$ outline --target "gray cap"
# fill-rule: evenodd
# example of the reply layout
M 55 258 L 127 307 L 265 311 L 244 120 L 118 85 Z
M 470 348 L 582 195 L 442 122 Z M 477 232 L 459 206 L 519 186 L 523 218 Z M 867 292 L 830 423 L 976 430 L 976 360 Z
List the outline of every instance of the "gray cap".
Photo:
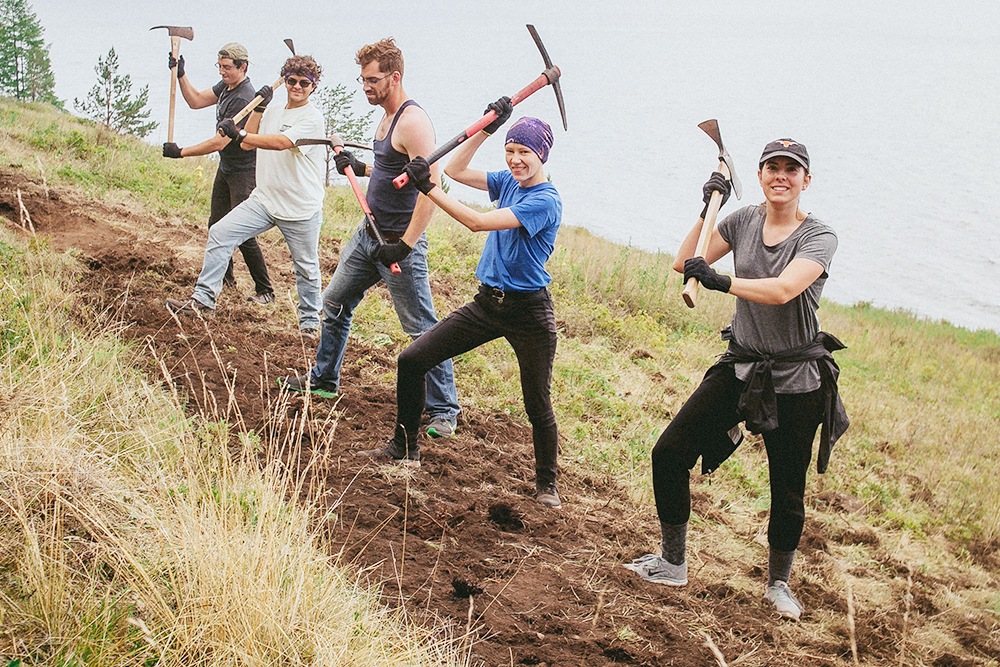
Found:
M 240 44 L 235 42 L 224 45 L 217 54 L 221 57 L 229 58 L 233 60 L 248 61 L 248 54 L 246 48 Z

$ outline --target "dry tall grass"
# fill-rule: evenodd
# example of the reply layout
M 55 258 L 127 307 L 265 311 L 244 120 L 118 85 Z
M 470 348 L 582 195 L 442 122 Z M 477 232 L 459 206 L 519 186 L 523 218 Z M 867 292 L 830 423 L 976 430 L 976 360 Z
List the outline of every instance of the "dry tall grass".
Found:
M 375 595 L 327 555 L 305 508 L 285 502 L 300 491 L 289 487 L 291 477 L 278 466 L 260 470 L 252 453 L 258 444 L 251 435 L 243 435 L 244 456 L 233 459 L 225 424 L 189 422 L 171 396 L 133 370 L 132 356 L 110 337 L 73 332 L 67 321 L 69 264 L 44 252 L 22 252 L 5 232 L 0 237 L 5 278 L 0 305 L 4 348 L 0 382 L 0 658 L 36 665 L 262 665 L 285 664 L 360 665 L 462 665 L 465 661 L 457 643 L 416 628 L 379 605 Z

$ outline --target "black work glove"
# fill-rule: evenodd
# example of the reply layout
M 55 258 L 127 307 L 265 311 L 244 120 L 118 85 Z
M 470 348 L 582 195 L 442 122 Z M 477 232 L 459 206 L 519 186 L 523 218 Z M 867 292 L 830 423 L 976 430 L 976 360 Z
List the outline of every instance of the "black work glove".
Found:
M 725 204 L 729 197 L 731 192 L 731 183 L 719 172 L 713 172 L 708 180 L 703 187 L 703 201 L 705 205 L 700 216 L 703 220 L 708 210 L 709 202 L 714 191 L 719 191 L 722 195 L 722 203 L 720 207 Z
M 701 257 L 694 257 L 686 260 L 684 264 L 684 282 L 687 283 L 690 278 L 694 278 L 703 286 L 707 289 L 728 293 L 731 287 L 732 282 L 732 278 L 724 274 L 720 274 L 710 267 L 705 259 Z
M 185 76 L 185 68 L 184 56 L 182 55 L 176 58 L 173 56 L 172 52 L 168 52 L 168 66 L 170 69 L 177 68 L 177 78 L 179 79 Z
M 376 253 L 376 259 L 388 267 L 403 260 L 411 253 L 412 249 L 404 240 L 400 239 L 398 242 L 382 244 Z
M 498 118 L 482 129 L 486 134 L 491 135 L 495 133 L 509 118 L 513 111 L 513 105 L 509 97 L 503 96 L 496 101 L 488 105 L 483 114 L 493 110 L 496 114 Z
M 426 195 L 436 186 L 431 180 L 430 165 L 424 157 L 418 156 L 412 160 L 404 167 L 404 171 L 408 176 L 411 183 L 423 194 Z
M 338 173 L 342 175 L 346 175 L 346 170 L 349 165 L 357 177 L 364 177 L 367 169 L 367 165 L 356 157 L 351 151 L 342 150 L 334 156 L 334 159 Z
M 170 158 L 182 158 L 181 149 L 175 142 L 167 142 L 163 144 L 163 157 Z
M 219 122 L 216 129 L 222 134 L 237 142 L 241 141 L 242 139 L 239 134 L 240 129 L 231 118 L 226 118 Z
M 261 97 L 262 101 L 253 110 L 262 114 L 273 97 L 273 91 L 270 85 L 265 85 L 256 92 L 255 97 Z

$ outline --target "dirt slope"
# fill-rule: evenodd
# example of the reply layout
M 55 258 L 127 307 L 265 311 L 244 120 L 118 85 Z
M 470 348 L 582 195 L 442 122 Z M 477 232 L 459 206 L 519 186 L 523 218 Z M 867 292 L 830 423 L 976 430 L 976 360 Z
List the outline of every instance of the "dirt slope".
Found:
M 403 605 L 420 620 L 452 623 L 455 634 L 472 633 L 474 665 L 594 665 L 613 664 L 698 666 L 719 664 L 706 640 L 709 636 L 731 665 L 802 665 L 849 664 L 851 647 L 844 624 L 829 627 L 831 615 L 809 615 L 798 625 L 778 621 L 755 594 L 730 585 L 722 573 L 740 571 L 763 577 L 758 566 L 701 553 L 688 588 L 676 590 L 646 584 L 618 565 L 650 550 L 658 533 L 651 510 L 633 506 L 613 482 L 565 470 L 560 485 L 566 502 L 560 511 L 545 510 L 534 502 L 530 428 L 503 415 L 484 413 L 463 396 L 463 421 L 454 440 L 424 443 L 422 468 L 417 471 L 361 463 L 349 454 L 386 436 L 395 411 L 394 387 L 383 379 L 394 370 L 394 356 L 352 340 L 344 368 L 343 395 L 337 402 L 279 395 L 274 377 L 306 369 L 314 350 L 300 341 L 291 302 L 270 309 L 244 302 L 250 281 L 237 254 L 237 275 L 244 293 L 224 292 L 217 315 L 206 322 L 176 321 L 163 309 L 164 297 L 187 298 L 200 269 L 205 228 L 141 219 L 126 209 L 83 200 L 70 192 L 43 189 L 20 173 L 0 173 L 0 216 L 17 220 L 16 189 L 21 189 L 37 231 L 57 252 L 73 249 L 85 267 L 78 286 L 80 299 L 122 326 L 121 335 L 146 350 L 151 378 L 169 374 L 171 386 L 189 397 L 190 410 L 221 416 L 263 434 L 265 449 L 302 468 L 312 493 L 327 507 L 325 528 L 333 549 L 371 581 L 383 584 L 386 604 Z M 863 664 L 897 664 L 904 608 L 858 614 L 857 641 Z M 972 625 L 964 642 L 968 654 L 931 651 L 935 665 L 981 665 L 996 647 L 983 627 Z M 279 237 L 267 236 L 261 242 L 279 296 L 295 292 L 290 262 Z M 822 608 L 842 617 L 848 609 L 844 590 L 804 582 L 797 590 L 808 609 Z M 805 564 L 822 559 L 827 541 L 810 521 L 802 551 Z M 695 511 L 725 523 L 703 495 L 695 494 Z M 921 604 L 928 615 L 938 612 L 917 581 L 914 614 Z M 301 450 L 275 452 L 290 432 L 301 432 Z M 846 531 L 832 538 L 844 543 L 877 538 Z M 329 276 L 337 260 L 336 248 L 324 253 L 324 276 Z M 961 586 L 963 582 L 931 581 L 926 586 Z

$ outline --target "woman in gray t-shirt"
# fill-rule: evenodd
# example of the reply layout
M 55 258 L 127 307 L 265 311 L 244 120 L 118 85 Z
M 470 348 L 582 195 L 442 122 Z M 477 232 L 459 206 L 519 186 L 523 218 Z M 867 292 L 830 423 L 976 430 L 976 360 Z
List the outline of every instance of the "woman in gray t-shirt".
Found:
M 711 472 L 733 452 L 743 437 L 737 425 L 744 420 L 753 432 L 762 432 L 768 457 L 772 504 L 769 525 L 769 579 L 765 597 L 781 616 L 797 620 L 804 609 L 787 588 L 791 565 L 804 526 L 804 489 L 815 433 L 827 413 L 823 380 L 831 376 L 817 360 L 824 355 L 835 368 L 828 351 L 823 347 L 816 312 L 838 240 L 833 229 L 799 209 L 799 199 L 811 182 L 808 153 L 801 143 L 786 139 L 768 143 L 759 162 L 759 179 L 766 201 L 760 205 L 745 207 L 726 217 L 712 233 L 706 258 L 693 258 L 703 223 L 700 219 L 684 240 L 674 263 L 675 270 L 683 270 L 685 281 L 695 277 L 703 287 L 737 296 L 736 314 L 724 335 L 730 342 L 730 352 L 707 372 L 704 379 L 660 437 L 652 453 L 654 491 L 663 540 L 662 554 L 650 554 L 625 565 L 650 582 L 679 586 L 687 584 L 686 536 L 690 507 L 689 473 L 700 456 L 704 472 Z M 769 399 L 774 408 L 762 421 L 750 414 L 744 389 L 753 386 L 751 374 L 767 370 L 773 384 L 750 398 Z M 714 189 L 728 199 L 729 183 L 716 172 L 704 188 L 706 204 Z M 710 265 L 729 252 L 733 252 L 736 277 L 719 274 Z

